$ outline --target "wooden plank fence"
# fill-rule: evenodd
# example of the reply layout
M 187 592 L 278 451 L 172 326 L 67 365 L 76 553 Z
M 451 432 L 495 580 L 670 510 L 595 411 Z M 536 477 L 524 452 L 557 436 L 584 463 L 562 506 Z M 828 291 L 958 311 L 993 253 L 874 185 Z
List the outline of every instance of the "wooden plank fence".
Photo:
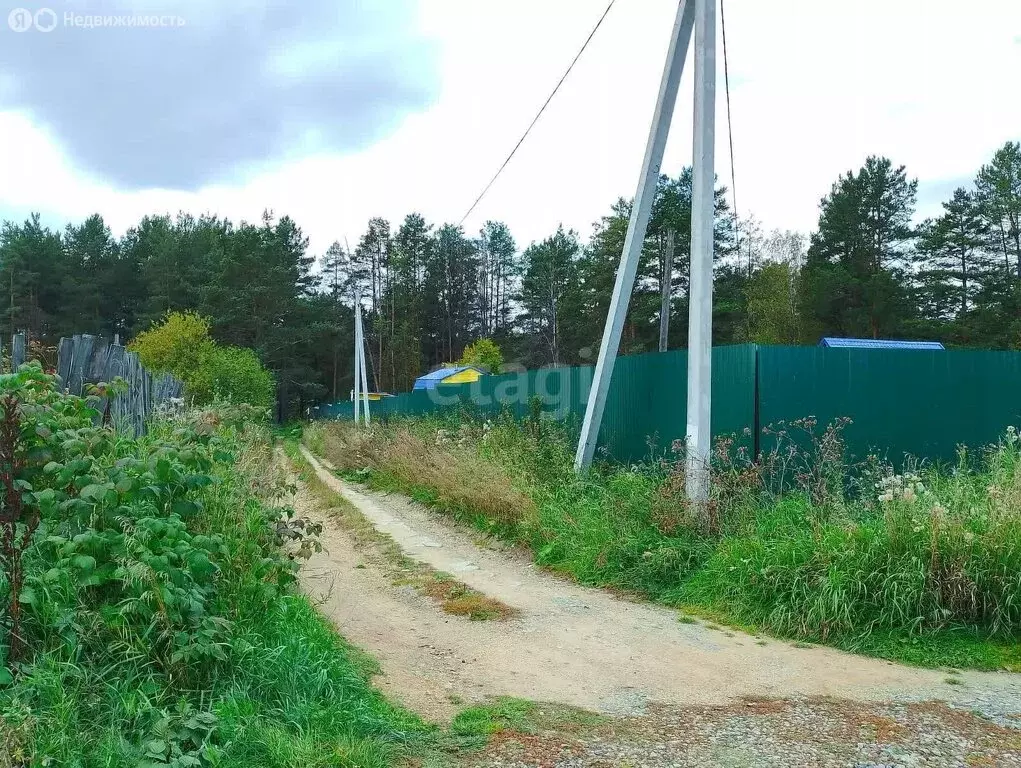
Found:
M 137 436 L 145 433 L 147 420 L 160 405 L 183 396 L 183 382 L 168 374 L 153 377 L 142 365 L 136 353 L 129 351 L 123 346 L 89 334 L 77 334 L 61 339 L 58 348 L 57 373 L 69 393 L 81 396 L 87 395 L 88 386 L 104 382 L 111 383 L 117 376 L 127 381 L 128 389 L 114 399 L 111 406 L 111 417 L 116 426 Z
M 12 365 L 12 369 L 16 371 L 18 367 L 26 361 L 26 354 L 27 344 L 26 335 L 23 331 L 12 335 L 11 355 Z

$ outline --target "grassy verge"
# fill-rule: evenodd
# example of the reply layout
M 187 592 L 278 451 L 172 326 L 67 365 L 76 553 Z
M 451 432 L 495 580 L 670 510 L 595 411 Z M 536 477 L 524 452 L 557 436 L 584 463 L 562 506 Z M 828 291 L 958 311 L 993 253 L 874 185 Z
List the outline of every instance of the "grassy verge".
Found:
M 319 502 L 320 508 L 349 533 L 364 554 L 398 586 L 410 586 L 435 601 L 445 613 L 463 617 L 473 621 L 504 620 L 516 615 L 516 610 L 475 590 L 447 574 L 406 556 L 390 536 L 380 532 L 346 499 L 323 482 L 299 451 L 295 441 L 290 440 L 285 443 L 285 452 L 303 483 Z
M 451 416 L 376 424 L 366 432 L 342 423 L 318 424 L 307 430 L 306 442 L 348 477 L 382 489 L 400 491 L 480 528 L 531 548 L 537 562 L 581 582 L 635 593 L 737 626 L 801 642 L 825 643 L 858 652 L 929 666 L 1021 669 L 1021 446 L 1012 432 L 976 466 L 964 462 L 949 472 L 933 470 L 898 476 L 878 465 L 863 475 L 856 493 L 848 493 L 838 427 L 807 439 L 807 453 L 786 444 L 761 462 L 740 461 L 723 444 L 714 467 L 714 495 L 706 515 L 695 515 L 685 502 L 682 460 L 625 468 L 604 467 L 578 478 L 571 469 L 572 447 L 555 426 L 542 422 L 520 424 L 504 418 L 485 424 Z M 773 480 L 786 472 L 785 492 L 775 492 Z

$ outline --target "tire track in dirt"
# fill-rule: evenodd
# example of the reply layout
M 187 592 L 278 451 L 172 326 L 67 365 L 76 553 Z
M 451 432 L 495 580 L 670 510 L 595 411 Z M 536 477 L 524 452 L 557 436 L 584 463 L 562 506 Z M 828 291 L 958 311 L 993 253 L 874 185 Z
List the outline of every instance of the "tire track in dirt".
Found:
M 368 492 L 341 481 L 304 447 L 302 453 L 323 482 L 353 504 L 380 531 L 391 536 L 409 555 L 520 611 L 520 615 L 505 622 L 472 622 L 444 615 L 412 590 L 394 587 L 384 575 L 362 566 L 364 560 L 346 535 L 320 513 L 307 492 L 296 500 L 302 514 L 318 517 L 326 526 L 325 549 L 303 568 L 302 583 L 346 638 L 376 656 L 384 671 L 377 683 L 390 695 L 433 720 L 449 717 L 462 703 L 503 695 L 559 703 L 610 714 L 637 715 L 650 703 L 675 706 L 729 704 L 744 698 L 797 699 L 827 697 L 863 702 L 941 700 L 1000 720 L 1021 713 L 1021 675 L 970 671 L 960 674 L 960 685 L 947 685 L 945 672 L 914 668 L 821 647 L 808 648 L 678 621 L 680 613 L 664 607 L 619 599 L 604 591 L 575 585 L 538 570 L 522 553 L 476 545 L 472 535 L 405 498 Z

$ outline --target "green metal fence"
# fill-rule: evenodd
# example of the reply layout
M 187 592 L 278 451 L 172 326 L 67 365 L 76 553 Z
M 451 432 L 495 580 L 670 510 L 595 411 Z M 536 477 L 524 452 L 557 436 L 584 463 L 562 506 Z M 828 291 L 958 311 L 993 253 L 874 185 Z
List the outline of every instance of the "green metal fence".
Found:
M 762 347 L 758 349 L 758 398 L 760 427 L 813 414 L 822 424 L 844 415 L 853 421 L 844 431 L 850 453 L 860 458 L 871 452 L 898 463 L 907 455 L 939 461 L 953 461 L 959 444 L 977 448 L 993 443 L 1009 424 L 1021 424 L 1021 353 L 993 351 L 933 351 L 877 349 L 834 349 L 815 347 Z
M 684 350 L 622 357 L 617 360 L 607 400 L 597 453 L 621 462 L 636 462 L 668 450 L 674 440 L 683 438 L 686 431 L 686 394 L 687 354 Z M 472 384 L 440 385 L 434 390 L 413 391 L 370 403 L 372 418 L 383 418 L 393 415 L 418 415 L 445 408 L 466 407 L 493 414 L 507 408 L 519 418 L 528 415 L 532 397 L 539 397 L 545 414 L 576 427 L 581 423 L 592 380 L 592 366 L 543 369 L 485 377 Z M 754 427 L 755 345 L 739 345 L 713 349 L 713 429 L 717 434 L 737 432 Z M 352 402 L 323 405 L 313 411 L 313 418 L 353 418 Z
M 937 351 L 736 345 L 713 349 L 713 435 L 750 433 L 758 438 L 767 425 L 814 415 L 822 425 L 843 415 L 853 420 L 845 433 L 851 452 L 859 458 L 872 451 L 897 462 L 906 454 L 936 460 L 953 460 L 959 444 L 977 447 L 994 442 L 1008 424 L 1021 424 L 1021 353 L 982 351 Z M 672 441 L 685 437 L 687 352 L 673 351 L 621 357 L 616 361 L 599 440 L 599 453 L 621 462 L 635 462 L 669 450 Z M 473 384 L 438 386 L 435 390 L 406 393 L 371 404 L 373 418 L 423 414 L 445 408 L 468 407 L 490 415 L 507 408 L 520 418 L 528 414 L 531 397 L 539 396 L 545 414 L 574 426 L 581 423 L 592 377 L 592 367 L 555 368 L 485 377 Z M 353 418 L 352 402 L 323 405 L 313 412 L 313 418 Z

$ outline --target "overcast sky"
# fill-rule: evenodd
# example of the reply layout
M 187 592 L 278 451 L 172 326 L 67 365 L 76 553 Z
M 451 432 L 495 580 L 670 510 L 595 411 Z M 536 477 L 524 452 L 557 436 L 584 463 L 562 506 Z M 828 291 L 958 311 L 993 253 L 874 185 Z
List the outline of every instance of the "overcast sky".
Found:
M 265 207 L 297 219 L 319 254 L 334 240 L 356 242 L 370 216 L 385 216 L 396 226 L 408 211 L 421 211 L 430 222 L 458 221 L 522 132 L 604 9 L 607 0 L 230 0 L 48 1 L 58 23 L 53 31 L 12 31 L 7 19 L 16 6 L 36 12 L 45 7 L 31 0 L 2 0 L 0 20 L 0 218 L 20 218 L 37 209 L 53 227 L 99 211 L 118 234 L 147 213 L 187 211 L 256 220 Z M 812 231 L 819 201 L 840 172 L 859 167 L 868 154 L 885 154 L 920 180 L 920 213 L 929 214 L 1005 142 L 1021 138 L 1021 2 L 1013 0 L 726 0 L 739 212 L 752 213 L 767 227 Z M 551 233 L 560 222 L 586 235 L 618 196 L 633 196 L 676 0 L 618 0 L 599 33 L 515 159 L 465 226 L 474 233 L 487 218 L 506 221 L 521 246 Z M 673 174 L 690 161 L 692 94 L 689 61 L 663 169 Z M 64 26 L 66 14 L 171 15 L 184 26 L 93 28 Z M 730 185 L 720 51 L 716 172 Z

